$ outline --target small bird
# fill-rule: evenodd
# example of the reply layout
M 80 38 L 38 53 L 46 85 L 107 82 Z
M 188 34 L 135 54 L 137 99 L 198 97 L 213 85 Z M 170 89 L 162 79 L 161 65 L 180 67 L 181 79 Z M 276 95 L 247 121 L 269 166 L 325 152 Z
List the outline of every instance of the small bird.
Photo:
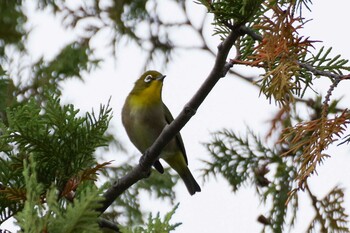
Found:
M 131 141 L 142 154 L 150 147 L 160 134 L 165 126 L 174 120 L 169 110 L 163 102 L 161 98 L 163 82 L 165 75 L 153 70 L 145 72 L 135 83 L 133 88 L 127 97 L 122 110 L 122 122 Z M 178 133 L 165 147 L 162 151 L 160 157 L 168 163 L 180 176 L 184 182 L 188 190 L 191 195 L 201 191 L 200 187 L 189 170 L 185 148 L 180 133 Z M 158 160 L 153 165 L 160 173 L 164 172 L 163 166 Z

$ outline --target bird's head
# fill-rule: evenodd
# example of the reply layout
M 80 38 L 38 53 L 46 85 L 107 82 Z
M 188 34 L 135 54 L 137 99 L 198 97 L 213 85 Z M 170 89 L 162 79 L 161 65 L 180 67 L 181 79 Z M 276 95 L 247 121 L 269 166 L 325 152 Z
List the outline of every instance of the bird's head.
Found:
M 149 70 L 142 74 L 140 78 L 135 82 L 135 85 L 131 93 L 133 95 L 135 95 L 142 98 L 143 100 L 148 102 L 161 101 L 161 94 L 163 83 L 163 81 L 166 76 L 157 71 L 151 70 Z

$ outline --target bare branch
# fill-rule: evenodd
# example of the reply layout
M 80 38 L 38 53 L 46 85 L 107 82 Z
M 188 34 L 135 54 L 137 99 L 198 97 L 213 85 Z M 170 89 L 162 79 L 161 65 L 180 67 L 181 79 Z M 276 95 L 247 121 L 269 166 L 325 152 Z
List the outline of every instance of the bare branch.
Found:
M 121 232 L 118 226 L 114 223 L 108 220 L 103 218 L 99 218 L 98 221 L 98 225 L 99 223 L 100 228 L 104 228 L 112 230 L 114 232 L 119 233 Z
M 131 186 L 140 180 L 149 176 L 151 167 L 155 161 L 159 159 L 159 155 L 161 151 L 166 145 L 185 125 L 196 112 L 198 108 L 213 88 L 220 78 L 225 76 L 232 64 L 226 62 L 228 54 L 237 39 L 241 34 L 240 29 L 241 25 L 234 25 L 234 28 L 224 41 L 218 46 L 218 51 L 214 66 L 205 81 L 189 102 L 186 104 L 184 108 L 171 124 L 164 128 L 162 132 L 153 144 L 144 154 L 141 158 L 139 164 L 132 169 L 128 174 L 116 181 L 114 183 L 104 194 L 105 199 L 102 203 L 102 207 L 97 210 L 102 213 L 112 204 L 115 199 Z
M 306 63 L 304 63 L 298 62 L 298 63 L 300 67 L 304 68 L 312 73 L 317 76 L 325 76 L 335 80 L 336 79 L 342 79 L 340 78 L 344 75 L 339 75 L 334 73 L 321 70 L 319 70 L 313 67 L 313 66 Z

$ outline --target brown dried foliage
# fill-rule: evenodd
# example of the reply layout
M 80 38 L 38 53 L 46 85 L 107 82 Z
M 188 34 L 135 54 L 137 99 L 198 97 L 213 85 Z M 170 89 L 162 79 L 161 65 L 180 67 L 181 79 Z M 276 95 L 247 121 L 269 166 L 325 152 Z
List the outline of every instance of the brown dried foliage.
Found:
M 280 134 L 282 130 L 280 130 L 286 127 L 286 126 L 290 126 L 290 113 L 289 108 L 281 108 L 269 122 L 270 124 L 271 125 L 269 130 L 266 135 L 266 140 L 270 138 L 274 135 L 275 132 L 277 132 Z M 280 138 L 280 135 L 278 135 L 278 138 Z
M 331 119 L 322 118 L 307 122 L 300 123 L 293 127 L 284 130 L 284 134 L 279 143 L 288 143 L 289 149 L 282 156 L 287 156 L 301 154 L 299 158 L 297 158 L 300 162 L 300 168 L 296 180 L 298 180 L 298 188 L 303 189 L 306 181 L 309 176 L 314 173 L 317 165 L 319 163 L 328 155 L 322 153 L 329 145 L 336 141 L 335 137 L 340 137 L 350 122 L 350 114 L 346 109 L 342 114 Z
M 0 190 L 0 193 L 6 197 L 6 199 L 13 201 L 22 201 L 26 200 L 26 190 L 23 188 L 8 187 L 4 187 L 4 188 Z
M 260 44 L 256 47 L 253 55 L 249 57 L 252 61 L 245 64 L 253 66 L 266 68 L 266 72 L 261 81 L 261 91 L 269 98 L 274 97 L 275 101 L 280 104 L 285 105 L 291 101 L 294 101 L 293 95 L 300 89 L 301 84 L 299 80 L 292 77 L 298 75 L 299 67 L 298 62 L 299 58 L 305 55 L 309 46 L 312 46 L 312 41 L 299 36 L 297 31 L 303 27 L 304 23 L 300 17 L 294 17 L 293 11 L 291 6 L 284 10 L 277 6 L 272 7 L 273 15 L 271 18 L 264 16 L 259 24 L 254 26 L 254 28 L 259 29 L 263 32 L 263 39 Z
M 101 164 L 98 164 L 94 167 L 90 169 L 84 170 L 81 174 L 71 178 L 68 180 L 63 191 L 62 190 L 61 196 L 63 196 L 72 201 L 74 198 L 74 194 L 77 188 L 81 183 L 82 182 L 88 180 L 96 180 L 96 175 L 98 175 L 98 171 L 102 170 L 103 169 L 107 166 L 111 164 L 111 160 L 110 162 L 105 162 Z

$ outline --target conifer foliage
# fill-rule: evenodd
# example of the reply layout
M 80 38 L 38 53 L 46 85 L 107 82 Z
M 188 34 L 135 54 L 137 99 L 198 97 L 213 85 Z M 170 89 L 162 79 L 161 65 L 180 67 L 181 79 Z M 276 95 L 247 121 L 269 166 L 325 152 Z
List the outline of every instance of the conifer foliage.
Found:
M 79 199 L 81 194 L 81 198 L 91 198 L 88 205 L 79 211 L 88 210 L 93 213 L 99 199 L 97 189 L 92 192 L 90 183 L 96 179 L 97 172 L 109 163 L 98 164 L 93 155 L 96 148 L 107 145 L 108 139 L 105 134 L 110 118 L 111 109 L 107 106 L 101 108 L 97 117 L 94 113 L 88 113 L 84 116 L 77 116 L 78 112 L 72 105 L 61 106 L 59 98 L 46 96 L 47 102 L 42 106 L 31 98 L 26 103 L 20 103 L 15 107 L 7 111 L 8 126 L 2 126 L 1 145 L 1 172 L 0 176 L 1 182 L 1 222 L 5 221 L 10 217 L 22 211 L 20 215 L 28 228 L 28 232 L 34 232 L 38 229 L 29 230 L 36 226 L 27 221 L 26 217 L 34 217 L 26 211 L 33 211 L 38 208 L 38 219 L 51 214 L 44 213 L 46 209 L 43 205 L 47 202 L 50 194 L 50 202 L 55 201 L 56 208 L 62 208 L 67 204 L 63 199 L 68 201 L 85 202 L 85 199 Z M 49 222 L 38 224 L 45 228 Z M 75 194 L 79 198 L 74 198 Z
M 203 174 L 207 181 L 211 176 L 222 175 L 230 184 L 235 192 L 245 184 L 250 184 L 256 187 L 257 192 L 262 201 L 272 200 L 272 205 L 268 214 L 259 215 L 258 221 L 263 225 L 263 232 L 280 232 L 293 228 L 298 212 L 302 210 L 298 203 L 299 191 L 306 191 L 313 204 L 316 214 L 314 220 L 310 223 L 308 232 L 349 232 L 348 223 L 349 219 L 344 208 L 344 189 L 335 186 L 324 199 L 319 199 L 316 194 L 318 190 L 312 190 L 308 185 L 308 181 L 317 171 L 318 166 L 331 156 L 325 152 L 329 146 L 340 140 L 342 145 L 349 142 L 349 137 L 347 133 L 350 117 L 348 109 L 338 107 L 340 100 L 331 98 L 333 91 L 345 80 L 350 78 L 349 74 L 350 68 L 348 61 L 339 55 L 331 57 L 331 48 L 327 49 L 323 47 L 317 51 L 314 45 L 321 42 L 299 35 L 300 31 L 309 19 L 303 19 L 303 9 L 313 10 L 310 1 L 299 0 L 294 1 L 276 1 L 262 2 L 254 17 L 246 22 L 246 27 L 242 27 L 242 37 L 236 42 L 237 56 L 231 60 L 233 65 L 242 65 L 259 68 L 262 72 L 260 77 L 250 80 L 259 87 L 260 91 L 270 102 L 275 102 L 280 109 L 271 120 L 271 127 L 266 137 L 267 143 L 263 143 L 262 139 L 249 129 L 244 137 L 228 129 L 224 129 L 214 134 L 212 140 L 205 144 L 213 159 L 204 161 Z M 313 90 L 314 81 L 322 78 L 330 79 L 331 83 L 324 98 Z M 223 18 L 216 21 L 218 31 L 223 37 L 232 26 L 230 22 Z M 222 1 L 202 1 L 214 15 L 218 18 L 226 14 L 219 14 L 215 11 L 215 7 L 223 8 Z M 307 116 L 300 114 L 300 109 L 306 107 L 311 113 Z M 312 99 L 305 99 L 305 93 L 313 93 L 316 97 Z M 272 139 L 273 147 L 269 146 L 271 142 Z

